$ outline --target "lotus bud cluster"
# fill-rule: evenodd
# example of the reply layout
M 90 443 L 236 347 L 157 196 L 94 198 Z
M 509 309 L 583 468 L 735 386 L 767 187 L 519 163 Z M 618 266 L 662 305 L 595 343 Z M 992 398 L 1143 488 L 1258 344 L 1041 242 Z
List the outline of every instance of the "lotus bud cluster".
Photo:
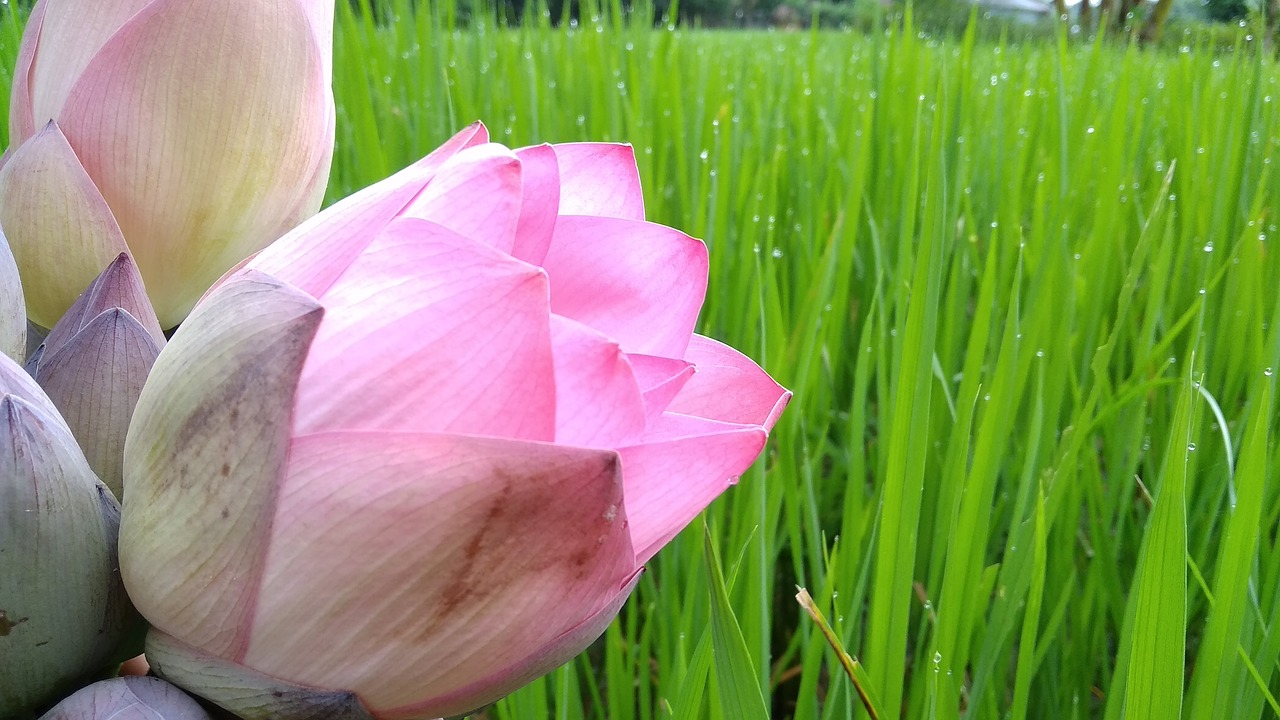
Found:
M 0 177 L 0 224 L 9 240 L 26 288 L 27 315 L 38 325 L 51 328 L 98 273 L 123 251 L 134 256 L 163 327 L 174 327 L 220 274 L 318 210 L 328 176 L 334 138 L 334 110 L 331 87 L 333 0 L 256 0 L 250 4 L 217 0 L 40 0 L 32 11 L 20 49 L 12 87 L 9 148 Z
M 672 228 L 646 222 L 635 158 L 625 145 L 575 144 L 508 150 L 475 124 L 420 162 L 330 208 L 279 240 L 211 291 L 162 352 L 140 397 L 126 444 L 122 561 L 128 592 L 153 626 L 146 647 L 155 672 L 247 718 L 303 718 L 340 710 L 339 717 L 395 719 L 452 717 L 484 705 L 573 657 L 604 630 L 635 585 L 644 564 L 755 461 L 790 395 L 742 353 L 693 332 L 707 286 L 707 248 Z

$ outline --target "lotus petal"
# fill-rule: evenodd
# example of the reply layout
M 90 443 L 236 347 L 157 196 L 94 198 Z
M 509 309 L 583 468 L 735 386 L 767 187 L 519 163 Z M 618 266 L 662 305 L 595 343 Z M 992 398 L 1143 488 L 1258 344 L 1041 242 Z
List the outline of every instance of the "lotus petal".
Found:
M 31 67 L 32 116 L 35 128 L 58 118 L 72 86 L 92 59 L 113 35 L 132 17 L 153 0 L 98 0 L 88 3 L 65 0 L 45 0 L 34 60 Z
M 306 221 L 259 253 L 247 266 L 274 276 L 318 297 L 324 294 L 350 264 L 387 225 L 419 194 L 442 164 L 461 150 L 487 141 L 487 131 L 481 123 L 473 123 L 431 154 L 394 175 L 341 201 Z
M 666 422 L 643 444 L 619 449 L 623 464 L 628 513 L 638 563 L 646 562 L 745 472 L 762 450 L 767 436 L 763 429 L 678 416 L 668 412 L 663 418 Z
M 521 208 L 515 243 L 510 252 L 515 257 L 535 265 L 542 265 L 551 242 L 559 210 L 560 198 L 559 166 L 554 148 L 548 144 L 520 149 L 516 153 L 521 162 L 523 175 Z
M 110 662 L 124 637 L 123 607 L 114 603 L 119 577 L 113 551 L 116 529 L 113 519 L 114 501 L 104 486 L 98 482 L 61 419 L 15 394 L 0 394 L 0 549 L 0 622 L 5 650 L 0 656 L 0 717 L 23 717 L 71 691 Z M 8 358 L 0 355 L 5 376 L 22 371 Z
M 633 572 L 610 601 L 584 620 L 525 657 L 516 659 L 511 663 L 490 669 L 489 674 L 480 676 L 469 684 L 447 695 L 381 713 L 379 717 L 388 720 L 412 720 L 440 713 L 436 708 L 477 707 L 487 704 L 491 699 L 506 695 L 569 661 L 603 634 L 633 591 L 643 573 L 642 568 Z M 464 711 L 453 716 L 468 714 Z
M 281 495 L 245 664 L 271 676 L 314 687 L 342 687 L 355 691 L 376 715 L 394 715 L 398 706 L 418 707 L 419 717 L 455 715 L 497 698 L 511 687 L 491 688 L 462 699 L 457 692 L 502 667 L 503 659 L 528 657 L 614 602 L 634 570 L 615 453 L 473 436 L 366 432 L 299 436 L 291 447 L 289 476 Z M 399 671 L 405 667 L 418 668 L 411 683 Z
M 27 352 L 27 323 L 25 303 L 18 269 L 6 238 L 0 232 L 0 352 L 19 363 L 24 362 Z
M 304 687 L 269 677 L 186 644 L 160 631 L 153 629 L 148 633 L 146 646 L 148 658 L 156 674 L 228 710 L 244 720 L 373 720 L 371 716 L 353 693 Z
M 568 143 L 554 145 L 560 171 L 560 214 L 608 217 L 639 221 L 646 220 L 639 175 L 633 149 L 630 145 L 605 143 Z
M 43 24 L 48 2 L 37 2 L 27 19 L 15 64 L 11 92 L 9 126 L 10 132 L 9 139 L 10 147 L 0 159 L 0 168 L 7 163 L 11 150 L 35 134 L 37 127 L 34 118 L 31 79 L 38 44 L 43 31 Z
M 463 150 L 445 162 L 419 195 L 403 210 L 402 215 L 432 221 L 468 238 L 487 244 L 505 253 L 510 253 L 515 243 L 517 224 L 521 214 L 522 173 L 520 160 L 510 150 L 495 144 L 486 144 Z
M 540 270 L 428 221 L 407 218 L 395 221 L 321 298 L 327 310 L 300 382 L 296 424 L 298 433 L 351 429 L 460 432 L 549 441 L 554 437 L 555 384 L 551 353 L 546 277 Z
M 697 371 L 673 400 L 668 408 L 671 412 L 685 414 L 733 423 L 760 425 L 767 431 L 773 427 L 790 399 L 790 393 L 783 388 L 752 360 L 726 344 L 700 335 L 694 335 L 684 358 L 696 366 Z
M 125 438 L 136 403 L 160 348 L 140 322 L 122 308 L 114 307 L 101 313 L 55 352 L 47 353 L 39 364 L 36 378 L 64 417 L 95 472 L 117 498 L 123 498 L 123 453 Z
M 628 358 L 612 340 L 579 323 L 554 315 L 551 322 L 556 394 L 555 418 L 556 422 L 555 441 L 559 444 L 582 447 L 608 448 L 631 444 L 639 440 L 645 429 L 645 402 Z
M 127 311 L 147 334 L 157 349 L 165 343 L 165 339 L 136 267 L 128 253 L 120 253 L 81 294 L 49 333 L 44 342 L 44 358 L 46 362 L 66 343 L 106 310 L 117 308 Z
M 39 719 L 41 720 L 210 720 L 208 713 L 192 698 L 173 685 L 157 678 L 133 676 L 101 681 L 83 688 L 66 698 Z
M 185 323 L 157 361 L 138 402 L 125 445 L 125 486 L 129 489 L 119 542 L 125 583 L 139 610 L 161 630 L 217 654 L 235 656 L 246 648 L 260 572 L 278 492 L 277 478 L 282 478 L 292 429 L 293 398 L 302 365 L 323 312 L 311 297 L 262 273 L 247 271 L 213 291 Z M 203 338 L 201 343 L 181 343 L 186 334 Z
M 684 360 L 639 354 L 630 354 L 629 359 L 634 370 L 645 401 L 647 418 L 652 422 L 659 418 L 695 371 L 695 365 Z
M 23 278 L 28 316 L 43 327 L 52 327 L 75 301 L 77 294 L 92 282 L 119 254 L 128 252 L 124 237 L 110 209 L 58 126 L 51 123 L 18 148 L 0 172 L 0 220 Z
M 708 260 L 705 244 L 673 229 L 652 223 L 601 217 L 561 216 L 556 224 L 555 237 L 543 264 L 551 279 L 551 311 L 585 324 L 617 340 L 625 352 L 680 358 L 685 352 L 707 290 Z

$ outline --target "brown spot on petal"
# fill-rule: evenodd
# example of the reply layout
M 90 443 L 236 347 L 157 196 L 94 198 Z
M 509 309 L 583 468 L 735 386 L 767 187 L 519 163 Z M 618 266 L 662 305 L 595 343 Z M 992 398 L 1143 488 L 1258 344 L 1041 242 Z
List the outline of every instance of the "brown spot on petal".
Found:
M 0 637 L 7 636 L 11 633 L 14 628 L 29 620 L 25 617 L 11 620 L 5 610 L 0 610 Z
M 492 490 L 472 516 L 477 519 L 470 525 L 459 527 L 458 543 L 451 548 L 452 562 L 446 561 L 448 577 L 439 578 L 430 618 L 419 626 L 422 637 L 428 637 L 453 623 L 474 621 L 475 612 L 509 593 L 511 587 L 525 587 L 534 576 L 536 586 L 547 586 L 549 573 L 560 579 L 555 584 L 570 591 L 599 572 L 603 547 L 619 517 L 619 506 L 602 504 L 620 502 L 614 483 L 616 458 L 609 458 L 597 468 L 550 465 L 532 473 L 528 468 L 492 468 L 486 481 Z M 583 497 L 565 497 L 563 483 L 557 475 L 565 472 L 584 473 L 591 476 L 582 480 Z M 544 538 L 530 537 L 526 531 L 515 530 L 533 520 L 551 534 Z M 572 528 L 583 537 L 574 540 L 563 535 Z M 551 547 L 529 547 L 529 543 L 547 544 Z M 590 510 L 605 505 L 606 511 Z
M 484 519 L 464 545 L 462 562 L 456 578 L 448 583 L 441 596 L 438 617 L 442 619 L 454 613 L 465 601 L 483 598 L 490 591 L 484 586 L 485 568 L 475 568 L 487 541 L 494 543 L 500 542 L 502 537 L 493 537 L 495 525 L 499 524 L 507 511 L 507 505 L 512 493 L 512 484 L 516 479 L 503 475 L 494 481 L 501 483 L 502 488 L 492 500 Z

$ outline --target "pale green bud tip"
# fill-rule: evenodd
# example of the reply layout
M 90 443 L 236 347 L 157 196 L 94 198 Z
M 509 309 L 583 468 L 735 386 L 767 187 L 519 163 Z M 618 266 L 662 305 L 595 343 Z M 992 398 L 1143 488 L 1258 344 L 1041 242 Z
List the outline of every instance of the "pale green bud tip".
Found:
M 189 692 L 202 697 L 228 710 L 244 720 L 372 720 L 372 716 L 353 692 L 324 690 L 289 683 L 263 675 L 251 669 L 217 658 L 152 628 L 147 635 L 146 655 L 154 673 Z
M 210 716 L 195 700 L 174 686 L 158 678 L 144 677 L 125 677 L 98 682 L 83 688 L 65 699 L 43 716 L 40 720 L 209 720 Z

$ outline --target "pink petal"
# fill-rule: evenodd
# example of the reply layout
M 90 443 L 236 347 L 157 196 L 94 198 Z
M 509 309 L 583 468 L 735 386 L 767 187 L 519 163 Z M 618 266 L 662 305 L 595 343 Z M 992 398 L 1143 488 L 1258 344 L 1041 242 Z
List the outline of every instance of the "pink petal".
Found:
M 727 422 L 762 426 L 766 430 L 772 429 L 792 395 L 779 385 L 753 361 L 728 345 L 700 335 L 694 335 L 684 358 L 696 366 L 697 371 L 671 403 L 668 409 L 673 412 Z
M 546 277 L 540 270 L 427 221 L 405 218 L 392 223 L 321 298 L 327 311 L 303 374 L 296 415 L 299 432 L 356 429 L 471 433 L 537 440 L 552 440 L 555 428 L 555 389 L 550 336 Z
M 554 149 L 549 144 L 519 149 L 516 153 L 523 166 L 523 196 L 515 244 L 511 252 L 513 256 L 532 264 L 541 266 L 551 242 L 558 213 L 560 196 L 559 169 Z
M 552 316 L 551 337 L 555 367 L 556 403 L 556 423 L 555 440 L 558 444 L 583 447 L 609 448 L 637 442 L 645 430 L 645 405 L 627 356 L 608 338 L 579 323 L 557 316 Z
M 693 364 L 684 360 L 641 354 L 630 354 L 629 358 L 644 398 L 647 417 L 651 422 L 659 418 L 690 377 L 694 375 L 695 369 Z
M 468 238 L 484 243 L 509 254 L 514 245 L 521 204 L 521 163 L 514 153 L 501 145 L 487 144 L 463 150 L 443 163 L 422 192 L 403 210 L 402 215 L 432 221 Z
M 448 707 L 462 707 L 479 708 L 494 698 L 502 697 L 531 682 L 572 659 L 603 634 L 620 610 L 645 571 L 641 568 L 634 572 L 611 601 L 579 624 L 527 657 L 517 658 L 505 653 L 500 657 L 510 663 L 449 694 L 424 703 L 379 712 L 380 720 L 413 720 L 441 712 L 431 712 L 431 708 Z
M 659 426 L 645 443 L 619 450 L 622 460 L 627 511 L 631 524 L 632 543 L 636 550 L 638 563 L 645 563 L 738 478 L 754 461 L 763 447 L 767 436 L 763 429 L 675 416 L 669 413 L 662 418 L 669 426 Z
M 350 689 L 376 714 L 409 705 L 420 709 L 416 717 L 454 716 L 498 697 L 510 687 L 497 677 L 490 688 L 473 688 L 474 679 L 492 674 L 494 668 L 537 654 L 614 602 L 635 569 L 623 507 L 615 453 L 497 439 L 451 435 L 365 432 L 323 434 L 295 439 L 265 572 L 245 665 L 272 676 L 307 686 Z M 456 695 L 463 687 L 474 691 L 463 699 Z
M 668 227 L 650 223 L 599 217 L 561 216 L 557 222 L 554 240 L 544 263 L 552 284 L 552 311 L 585 324 L 617 340 L 625 352 L 682 358 L 692 333 L 707 288 L 708 260 L 706 248 L 701 242 Z
M 132 17 L 153 0 L 99 0 L 87 3 L 68 0 L 45 0 L 43 22 L 39 29 L 39 44 L 31 71 L 32 118 L 36 128 L 58 118 L 73 85 L 98 51 Z
M 437 170 L 448 158 L 468 147 L 487 142 L 487 131 L 481 123 L 473 123 L 429 155 L 391 176 L 340 201 L 304 222 L 259 253 L 247 266 L 279 278 L 317 297 L 324 294 L 350 264 L 426 185 Z
M 455 155 L 463 150 L 485 144 L 489 142 L 489 134 L 485 125 L 480 121 L 475 121 L 465 127 L 443 143 L 435 150 L 414 164 L 424 173 L 429 176 L 435 173 L 446 162 Z
M 260 273 L 245 270 L 209 295 L 184 323 L 157 360 L 135 408 L 124 450 L 125 489 L 120 535 L 121 571 L 131 600 L 152 625 L 181 641 L 233 660 L 245 648 L 258 595 L 258 581 L 288 455 L 296 384 L 322 311 L 311 297 Z
M 641 221 L 645 220 L 643 196 L 633 150 L 630 145 L 602 143 L 570 143 L 554 145 L 560 169 L 560 214 L 600 216 Z
M 68 95 L 59 123 L 116 216 L 147 284 L 162 326 L 173 327 L 222 272 L 319 208 L 309 207 L 299 216 L 299 197 L 315 197 L 312 185 L 316 169 L 331 153 L 331 91 L 324 83 L 320 51 L 302 7 L 294 0 L 262 0 L 246 5 L 217 0 L 155 0 L 126 23 L 92 59 Z
M 328 0 L 301 0 L 301 4 L 310 21 L 311 27 L 321 54 L 324 71 L 324 83 L 326 87 L 332 85 L 332 67 L 335 3 Z
M 37 127 L 34 118 L 31 82 L 32 78 L 32 70 L 40 39 L 48 3 L 49 2 L 37 2 L 27 20 L 15 64 L 12 81 L 9 124 L 9 148 L 5 152 L 6 159 L 12 150 L 35 134 Z M 0 168 L 7 162 L 4 158 L 0 158 Z
M 18 148 L 0 173 L 0 221 L 22 275 L 28 314 L 32 321 L 44 327 L 52 327 L 70 307 L 79 294 L 121 253 L 129 250 L 111 211 L 57 125 L 50 122 L 37 134 Z

